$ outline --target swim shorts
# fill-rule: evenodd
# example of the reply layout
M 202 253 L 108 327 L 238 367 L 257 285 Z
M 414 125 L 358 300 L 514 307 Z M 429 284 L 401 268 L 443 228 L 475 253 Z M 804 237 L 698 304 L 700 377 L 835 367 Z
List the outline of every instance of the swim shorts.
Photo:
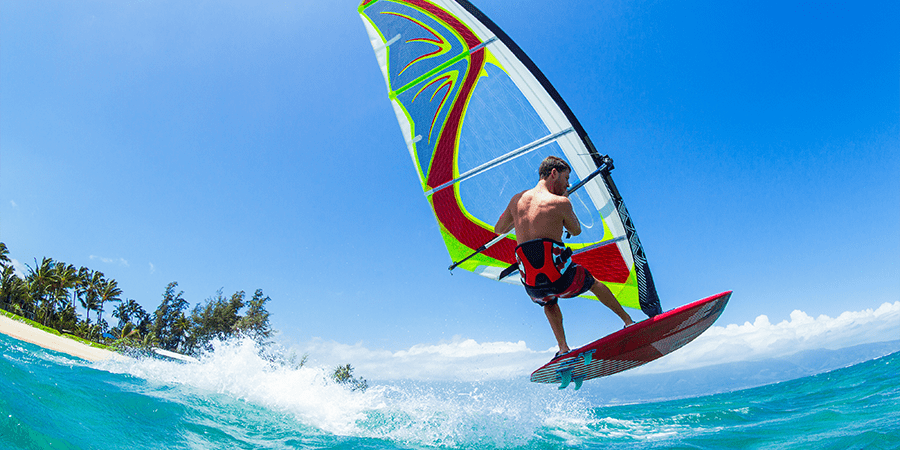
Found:
M 550 239 L 543 238 L 525 242 L 516 247 L 515 252 L 523 284 L 527 293 L 535 303 L 541 306 L 549 306 L 557 303 L 558 298 L 569 298 L 577 296 L 589 290 L 595 281 L 592 275 L 581 266 L 572 262 L 571 257 L 572 251 L 563 244 Z

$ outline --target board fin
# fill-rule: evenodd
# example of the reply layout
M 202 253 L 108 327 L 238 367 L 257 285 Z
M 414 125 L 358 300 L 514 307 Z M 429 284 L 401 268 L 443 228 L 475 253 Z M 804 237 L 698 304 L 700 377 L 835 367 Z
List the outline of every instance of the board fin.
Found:
M 589 365 L 592 361 L 593 354 L 596 352 L 596 348 L 591 350 L 587 351 L 580 354 L 581 355 L 583 359 L 584 365 Z
M 559 371 L 561 383 L 558 389 L 562 390 L 567 388 L 571 381 L 572 370 L 570 367 Z

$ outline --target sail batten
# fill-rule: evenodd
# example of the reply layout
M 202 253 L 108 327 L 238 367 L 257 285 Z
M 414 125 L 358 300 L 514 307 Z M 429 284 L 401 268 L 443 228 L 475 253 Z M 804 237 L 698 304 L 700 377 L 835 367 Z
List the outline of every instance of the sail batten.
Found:
M 425 196 L 430 196 L 435 192 L 472 177 L 524 154 L 537 149 L 553 141 L 566 134 L 574 131 L 574 128 L 569 128 L 544 137 L 506 154 L 475 168 L 470 170 L 456 178 L 430 190 L 425 192 Z
M 646 259 L 631 220 L 609 174 L 608 158 L 597 152 L 580 123 L 551 84 L 519 47 L 497 26 L 466 0 L 365 0 L 358 9 L 367 31 L 388 89 L 388 96 L 393 106 L 424 193 L 434 213 L 452 261 L 460 261 L 458 267 L 496 280 L 514 261 L 515 235 L 502 237 L 493 232 L 493 225 L 511 196 L 536 184 L 538 163 L 550 154 L 564 158 L 572 168 L 572 184 L 597 172 L 603 173 L 570 195 L 584 232 L 566 243 L 576 250 L 572 260 L 587 267 L 596 278 L 606 284 L 623 305 L 642 309 L 650 315 L 660 308 Z M 514 276 L 502 281 L 517 282 Z

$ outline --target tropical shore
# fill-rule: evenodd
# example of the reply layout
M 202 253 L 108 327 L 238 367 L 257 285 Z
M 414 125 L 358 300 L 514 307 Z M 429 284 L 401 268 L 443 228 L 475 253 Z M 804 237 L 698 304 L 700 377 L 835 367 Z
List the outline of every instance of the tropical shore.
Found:
M 58 336 L 17 321 L 8 317 L 0 315 L 0 332 L 16 339 L 24 341 L 52 350 L 60 352 L 92 362 L 115 358 L 125 358 L 121 355 L 108 350 L 93 347 L 63 336 Z

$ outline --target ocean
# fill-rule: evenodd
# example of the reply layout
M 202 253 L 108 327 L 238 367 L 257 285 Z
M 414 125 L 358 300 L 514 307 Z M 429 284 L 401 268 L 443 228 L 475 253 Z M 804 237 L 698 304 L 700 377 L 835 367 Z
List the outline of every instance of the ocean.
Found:
M 328 368 L 284 366 L 259 357 L 256 347 L 247 343 L 224 344 L 195 364 L 146 358 L 91 363 L 0 335 L 0 448 L 5 449 L 531 449 L 669 448 L 704 449 L 737 448 L 794 449 L 900 448 L 900 351 L 834 370 L 746 389 L 660 400 L 658 391 L 645 397 L 617 395 L 628 388 L 627 378 L 590 380 L 580 392 L 530 383 L 525 376 L 512 379 L 469 382 L 369 381 L 369 389 L 358 392 L 330 381 Z

